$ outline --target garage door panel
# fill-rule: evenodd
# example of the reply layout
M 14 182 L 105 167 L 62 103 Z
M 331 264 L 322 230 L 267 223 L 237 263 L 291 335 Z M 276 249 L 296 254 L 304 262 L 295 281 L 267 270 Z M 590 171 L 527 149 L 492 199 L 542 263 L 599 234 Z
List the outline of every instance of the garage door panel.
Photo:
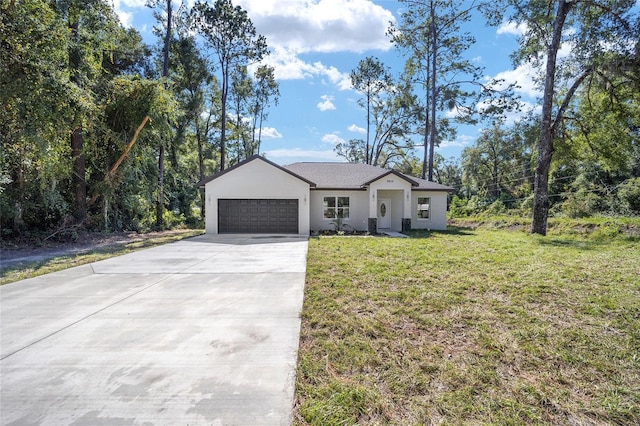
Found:
M 218 199 L 218 233 L 298 233 L 298 200 L 293 199 Z

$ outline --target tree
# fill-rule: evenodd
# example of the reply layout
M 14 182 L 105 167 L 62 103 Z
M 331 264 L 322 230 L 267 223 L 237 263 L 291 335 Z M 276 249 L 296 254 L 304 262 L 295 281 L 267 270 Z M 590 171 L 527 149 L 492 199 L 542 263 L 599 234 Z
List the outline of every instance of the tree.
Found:
M 214 99 L 218 97 L 212 94 L 217 86 L 217 81 L 209 69 L 206 61 L 197 46 L 195 36 L 190 31 L 184 20 L 178 20 L 176 27 L 177 37 L 172 47 L 172 60 L 170 64 L 174 92 L 179 105 L 179 109 L 176 139 L 188 137 L 190 131 L 195 139 L 197 150 L 197 180 L 202 181 L 208 173 L 214 172 L 205 168 L 205 159 L 212 156 L 208 153 L 210 145 L 209 136 L 212 125 L 212 117 L 219 111 L 214 105 Z M 204 217 L 204 192 L 200 190 L 200 208 L 201 216 Z
M 162 58 L 162 76 L 168 86 L 170 55 L 170 50 L 173 33 L 172 25 L 173 23 L 173 11 L 172 0 L 149 0 L 146 6 L 154 8 L 160 7 L 164 14 L 154 11 L 154 15 L 158 21 L 164 23 Z M 165 176 L 165 138 L 161 137 L 159 141 L 158 164 L 158 177 L 156 207 L 156 228 L 163 228 L 163 216 L 165 196 L 164 184 Z
M 640 148 L 640 63 L 634 70 L 630 69 L 628 74 L 619 73 L 612 75 L 599 71 L 577 92 L 575 106 L 566 113 L 561 135 L 556 144 L 556 155 L 561 158 L 570 157 L 600 163 L 605 170 L 615 173 L 626 178 L 631 177 L 635 165 L 633 153 L 635 147 Z
M 127 75 L 115 77 L 107 83 L 102 105 L 101 120 L 94 125 L 93 135 L 100 143 L 94 147 L 94 153 L 87 164 L 91 167 L 92 196 L 89 202 L 90 206 L 100 199 L 102 210 L 102 222 L 104 229 L 119 229 L 130 227 L 138 228 L 134 219 L 138 214 L 144 215 L 135 204 L 142 204 L 141 199 L 148 200 L 150 207 L 153 203 L 156 186 L 147 179 L 137 183 L 140 174 L 147 175 L 155 171 L 151 161 L 136 165 L 135 158 L 141 154 L 153 158 L 152 149 L 158 133 L 168 132 L 166 117 L 172 115 L 175 110 L 175 102 L 171 93 L 166 90 L 162 82 Z M 154 124 L 147 124 L 150 119 Z
M 233 163 L 237 163 L 253 155 L 255 148 L 253 144 L 253 138 L 249 135 L 250 129 L 249 123 L 245 118 L 250 117 L 250 104 L 252 103 L 253 91 L 252 81 L 248 74 L 248 70 L 246 66 L 236 66 L 231 74 L 231 83 L 230 94 L 231 106 L 235 111 L 234 132 L 236 141 L 235 146 L 235 162 L 233 157 L 229 158 Z
M 454 129 L 449 126 L 449 120 L 440 118 L 439 113 L 444 110 L 455 111 L 457 122 L 475 123 L 476 105 L 482 101 L 484 108 L 481 112 L 485 115 L 499 114 L 510 105 L 511 95 L 511 86 L 502 91 L 497 89 L 498 81 L 484 82 L 482 68 L 475 65 L 469 60 L 464 58 L 463 53 L 476 41 L 470 33 L 462 33 L 460 29 L 461 24 L 471 19 L 471 11 L 477 6 L 475 2 L 461 4 L 452 0 L 402 0 L 408 6 L 401 16 L 401 23 L 398 28 L 392 27 L 390 33 L 397 46 L 408 51 L 410 55 L 405 69 L 410 79 L 422 88 L 424 104 L 423 121 L 424 151 L 422 177 L 433 181 L 434 159 L 435 147 L 439 145 L 440 137 L 439 133 L 448 132 L 451 136 L 455 135 Z
M 352 70 L 350 74 L 351 84 L 354 89 L 364 93 L 365 99 L 358 100 L 358 104 L 366 110 L 366 127 L 365 156 L 364 163 L 371 164 L 373 155 L 370 149 L 371 144 L 370 137 L 372 105 L 380 102 L 384 92 L 388 91 L 392 86 L 392 78 L 387 67 L 375 57 L 367 57 L 360 61 L 356 69 Z
M 439 154 L 435 154 L 434 165 L 434 173 L 437 183 L 453 187 L 455 191 L 454 195 L 461 195 L 463 170 L 459 159 L 452 157 L 446 159 Z
M 491 9 L 493 22 L 502 22 L 505 10 L 513 11 L 507 20 L 522 25 L 525 32 L 521 39 L 519 51 L 515 55 L 516 63 L 530 63 L 541 66 L 540 80 L 543 92 L 538 155 L 535 177 L 533 214 L 531 233 L 546 235 L 549 210 L 549 175 L 555 148 L 554 144 L 566 112 L 570 106 L 577 91 L 595 72 L 602 70 L 617 73 L 628 68 L 629 61 L 637 64 L 637 28 L 638 16 L 634 0 L 611 1 L 563 0 L 544 2 L 533 0 L 525 1 L 508 0 L 496 3 L 496 7 Z M 562 47 L 568 47 L 571 52 L 565 57 L 558 57 Z
M 68 66 L 70 77 L 70 82 L 74 85 L 77 92 L 74 108 L 75 113 L 72 124 L 71 135 L 71 155 L 73 159 L 73 186 L 75 190 L 74 203 L 74 214 L 76 219 L 83 220 L 87 213 L 87 199 L 86 166 L 84 125 L 95 105 L 92 95 L 91 82 L 99 76 L 101 69 L 103 52 L 112 50 L 112 41 L 110 35 L 114 34 L 118 27 L 117 20 L 114 13 L 106 3 L 100 0 L 83 1 L 75 0 L 59 0 L 55 2 L 59 15 L 65 19 L 69 30 L 68 49 Z
M 252 131 L 253 145 L 257 148 L 255 153 L 260 154 L 263 123 L 268 116 L 267 109 L 273 102 L 277 106 L 279 99 L 279 86 L 275 79 L 274 68 L 268 65 L 262 65 L 257 68 L 254 77 L 254 105 L 252 109 L 253 118 L 252 119 Z
M 510 145 L 508 135 L 499 123 L 495 123 L 492 128 L 485 130 L 480 136 L 473 147 L 463 149 L 462 157 L 465 173 L 465 179 L 470 183 L 484 196 L 494 201 L 501 197 L 504 191 L 508 189 L 506 185 L 512 179 L 517 160 L 514 162 L 516 155 L 514 147 Z
M 411 136 L 414 132 L 413 125 L 419 113 L 416 107 L 416 100 L 412 93 L 409 85 L 401 79 L 394 80 L 387 67 L 375 58 L 367 58 L 359 62 L 358 67 L 351 72 L 351 79 L 353 87 L 365 94 L 365 99 L 359 101 L 360 106 L 366 110 L 367 132 L 367 140 L 353 139 L 346 143 L 338 144 L 334 150 L 340 156 L 345 157 L 348 161 L 357 162 L 383 167 L 388 167 L 397 162 L 403 162 L 413 147 Z
M 265 36 L 258 35 L 246 11 L 239 6 L 233 7 L 231 0 L 216 0 L 213 6 L 200 0 L 194 5 L 191 15 L 192 27 L 204 39 L 206 47 L 212 50 L 217 59 L 217 64 L 221 79 L 220 102 L 221 106 L 220 129 L 220 169 L 224 171 L 226 163 L 226 133 L 228 100 L 231 83 L 231 74 L 235 66 L 245 66 L 255 62 L 259 62 L 268 52 Z
M 4 228 L 10 218 L 13 230 L 35 230 L 66 225 L 90 227 L 98 223 L 95 216 L 97 204 L 89 208 L 86 199 L 102 195 L 105 174 L 123 152 L 123 139 L 130 140 L 131 134 L 140 123 L 130 126 L 113 126 L 131 112 L 132 102 L 113 103 L 118 88 L 112 83 L 124 74 L 142 72 L 145 68 L 145 48 L 137 32 L 121 28 L 112 9 L 103 1 L 54 1 L 26 0 L 18 2 L 3 2 L 0 8 L 0 40 L 1 82 L 0 135 L 2 142 L 2 169 L 11 180 L 0 197 L 0 217 Z M 125 159 L 113 171 L 128 172 Z M 102 212 L 109 212 L 108 206 L 103 201 Z M 75 213 L 76 221 L 70 220 L 69 213 Z
M 52 3 L 42 0 L 25 0 L 18 2 L 0 2 L 0 106 L 0 158 L 4 189 L 0 194 L 0 217 L 3 229 L 21 230 L 25 226 L 40 226 L 50 222 L 45 214 L 30 214 L 31 207 L 45 198 L 41 188 L 46 187 L 52 196 L 47 198 L 56 205 L 57 217 L 66 214 L 67 209 L 66 202 L 52 183 L 70 176 L 71 169 L 68 159 L 69 128 L 64 124 L 69 122 L 71 113 L 70 102 L 74 92 L 67 75 L 68 52 L 67 45 L 67 28 Z M 46 179 L 52 175 L 59 175 L 57 179 Z M 34 222 L 30 220 L 32 216 L 38 217 Z
M 337 155 L 346 159 L 350 163 L 362 163 L 367 164 L 367 155 L 364 153 L 368 152 L 367 145 L 365 141 L 361 139 L 352 139 L 347 142 L 336 144 L 335 151 Z

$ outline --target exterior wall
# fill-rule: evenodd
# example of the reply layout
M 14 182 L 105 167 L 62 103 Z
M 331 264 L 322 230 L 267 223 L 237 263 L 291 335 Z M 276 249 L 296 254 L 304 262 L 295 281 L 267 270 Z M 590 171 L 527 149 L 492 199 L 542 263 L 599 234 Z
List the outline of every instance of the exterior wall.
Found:
M 312 231 L 331 230 L 336 230 L 331 219 L 324 219 L 323 199 L 327 196 L 340 197 L 350 197 L 349 219 L 342 222 L 349 227 L 345 230 L 367 231 L 368 227 L 368 206 L 367 199 L 369 192 L 361 190 L 310 190 L 310 228 Z
M 447 211 L 447 192 L 427 191 L 412 191 L 411 197 L 412 213 L 412 220 L 411 224 L 413 229 L 447 230 L 447 221 L 446 217 Z M 431 197 L 430 213 L 430 219 L 417 219 L 417 197 Z
M 300 235 L 308 235 L 310 230 L 309 223 L 310 212 L 309 207 L 310 203 L 309 184 L 257 158 L 205 184 L 206 209 L 206 232 L 212 234 L 218 234 L 218 199 L 298 199 L 298 227 Z

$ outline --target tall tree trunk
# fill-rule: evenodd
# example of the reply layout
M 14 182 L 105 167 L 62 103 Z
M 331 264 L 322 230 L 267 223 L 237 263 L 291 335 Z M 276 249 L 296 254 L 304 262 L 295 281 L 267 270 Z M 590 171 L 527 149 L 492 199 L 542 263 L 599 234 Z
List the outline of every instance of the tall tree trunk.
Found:
M 499 163 L 496 155 L 494 153 L 494 158 L 492 170 L 493 182 L 493 196 L 496 201 L 499 198 L 501 193 L 499 183 Z
M 163 52 L 163 77 L 168 77 L 169 73 L 169 62 L 170 46 L 172 30 L 172 0 L 167 0 L 167 31 L 165 35 L 164 45 Z
M 424 137 L 424 143 L 423 141 L 424 148 L 421 178 L 426 180 L 428 164 L 429 140 L 429 111 L 425 114 Z M 428 100 L 428 95 L 427 98 Z
M 73 130 L 71 137 L 71 145 L 72 157 L 74 161 L 73 168 L 72 182 L 74 190 L 74 215 L 77 220 L 82 220 L 86 217 L 87 211 L 87 203 L 86 196 L 87 192 L 86 179 L 86 164 L 84 152 L 84 141 L 82 127 L 78 127 Z
M 373 152 L 369 153 L 370 141 L 370 105 L 371 101 L 370 99 L 371 95 L 370 82 L 367 91 L 367 120 L 366 139 L 365 162 L 365 164 L 372 164 L 371 159 L 373 156 Z
M 261 144 L 261 139 L 263 123 L 263 111 L 264 107 L 261 107 L 260 109 L 259 122 L 258 133 L 257 146 L 257 152 L 258 156 L 260 154 Z
M 548 191 L 549 175 L 554 149 L 553 143 L 555 126 L 552 119 L 553 107 L 553 101 L 555 90 L 555 79 L 557 56 L 558 51 L 561 45 L 562 33 L 566 18 L 573 3 L 564 0 L 560 0 L 554 23 L 552 39 L 547 49 L 547 59 L 541 119 L 540 137 L 538 147 L 538 162 L 535 173 L 534 184 L 533 216 L 531 228 L 531 233 L 546 235 L 547 229 L 548 213 L 550 205 Z
M 156 206 L 156 227 L 160 229 L 164 226 L 163 220 L 164 202 L 164 180 L 165 168 L 164 164 L 165 152 L 165 147 L 164 140 L 160 142 L 158 161 L 158 182 Z M 169 75 L 169 60 L 170 46 L 172 31 L 172 0 L 166 0 L 167 8 L 167 25 L 164 43 L 163 54 L 163 76 L 166 80 Z
M 205 177 L 204 154 L 204 140 L 208 134 L 209 122 L 208 118 L 205 124 L 204 133 L 203 133 L 198 116 L 196 115 L 195 119 L 196 135 L 198 150 L 198 164 L 199 182 L 203 181 Z M 205 213 L 206 203 L 205 192 L 203 189 L 199 189 L 200 197 L 200 215 L 202 219 L 205 219 Z
M 158 187 L 156 203 L 156 226 L 158 229 L 162 229 L 164 225 L 163 217 L 164 205 L 164 165 L 165 149 L 164 144 L 165 143 L 161 142 L 159 151 L 158 168 L 159 172 L 158 177 Z
M 431 16 L 431 52 L 432 56 L 431 73 L 431 104 L 430 106 L 431 118 L 430 139 L 429 148 L 428 181 L 433 181 L 434 156 L 435 146 L 437 135 L 436 115 L 437 109 L 437 83 L 436 79 L 437 75 L 437 49 L 438 37 L 435 20 L 436 19 L 435 10 L 435 6 L 433 2 L 431 2 L 431 8 L 430 12 Z
M 25 185 L 24 172 L 24 165 L 23 161 L 20 161 L 17 171 L 16 181 L 18 189 L 18 195 L 15 202 L 15 211 L 13 221 L 13 225 L 14 229 L 19 230 L 24 224 L 23 214 L 24 210 Z
M 72 131 L 70 144 L 73 161 L 72 180 L 72 185 L 74 189 L 74 204 L 73 213 L 75 218 L 79 220 L 85 219 L 87 212 L 86 164 L 84 150 L 84 141 L 82 125 L 81 126 L 82 117 L 76 116 L 75 128 Z M 69 62 L 72 83 L 80 87 L 81 83 L 79 76 L 81 59 L 80 55 L 79 38 L 79 21 L 76 16 L 75 19 L 71 19 L 69 23 L 69 28 L 71 31 L 71 42 L 69 56 Z M 71 9 L 69 13 L 71 18 Z
M 220 171 L 225 170 L 225 163 L 226 151 L 225 147 L 226 141 L 225 142 L 226 132 L 226 111 L 228 94 L 229 76 L 229 66 L 226 62 L 223 66 L 222 75 L 221 100 L 221 118 L 220 151 Z

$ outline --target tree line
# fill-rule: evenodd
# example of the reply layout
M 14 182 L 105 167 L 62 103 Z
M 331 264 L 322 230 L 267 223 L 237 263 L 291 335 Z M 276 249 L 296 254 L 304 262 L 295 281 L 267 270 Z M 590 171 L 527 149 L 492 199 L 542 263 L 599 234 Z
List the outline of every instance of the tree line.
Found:
M 195 186 L 204 177 L 260 152 L 262 126 L 280 95 L 273 68 L 260 63 L 269 53 L 267 40 L 257 32 L 245 10 L 228 0 L 198 1 L 190 8 L 165 0 L 148 0 L 157 21 L 154 31 L 158 43 L 149 47 L 135 29 L 123 28 L 107 0 L 2 0 L 0 7 L 0 217 L 3 236 L 64 227 L 80 227 L 93 230 L 150 230 L 182 225 L 201 226 L 205 196 Z M 577 216 L 597 213 L 640 214 L 640 74 L 639 11 L 634 1 L 557 0 L 548 2 L 511 0 L 457 2 L 450 0 L 401 0 L 405 7 L 397 23 L 387 33 L 406 59 L 403 69 L 396 73 L 375 57 L 365 57 L 351 72 L 352 88 L 359 93 L 367 136 L 338 145 L 335 152 L 347 160 L 392 168 L 454 187 L 451 208 L 456 215 L 512 209 L 532 216 L 532 232 L 545 234 L 548 214 L 561 213 Z M 512 23 L 523 31 L 512 62 L 539 70 L 536 82 L 542 94 L 538 107 L 515 123 L 506 117 L 520 108 L 514 85 L 484 78 L 484 70 L 466 56 L 475 39 L 467 24 L 476 20 L 478 25 Z M 484 128 L 475 144 L 465 149 L 460 159 L 443 159 L 435 149 L 444 141 L 455 140 L 459 122 Z
M 548 216 L 559 212 L 574 216 L 602 213 L 640 215 L 640 16 L 636 1 L 617 1 L 562 0 L 545 2 L 513 0 L 456 2 L 449 0 L 402 0 L 405 6 L 398 25 L 390 27 L 389 32 L 395 44 L 407 57 L 404 71 L 396 78 L 377 58 L 366 57 L 351 74 L 351 85 L 363 95 L 359 102 L 366 114 L 366 139 L 355 139 L 337 146 L 336 153 L 350 161 L 397 168 L 409 173 L 452 186 L 456 191 L 452 204 L 454 214 L 475 214 L 486 209 L 496 213 L 512 208 L 532 217 L 531 233 L 546 234 Z M 519 47 L 512 55 L 514 66 L 525 65 L 538 70 L 536 83 L 542 94 L 538 107 L 514 123 L 507 121 L 508 113 L 518 112 L 521 104 L 515 94 L 516 86 L 497 80 L 487 81 L 482 69 L 464 55 L 475 41 L 472 33 L 461 29 L 463 24 L 482 15 L 488 24 L 512 23 L 522 30 Z M 465 149 L 461 159 L 444 159 L 434 151 L 441 142 L 456 139 L 456 123 L 479 125 L 484 130 L 474 145 Z M 421 146 L 424 155 L 420 159 L 415 156 L 416 146 Z
M 0 214 L 3 236 L 65 227 L 98 230 L 150 230 L 182 225 L 200 225 L 203 217 L 203 198 L 195 184 L 206 176 L 260 152 L 262 125 L 280 95 L 273 68 L 258 63 L 269 53 L 265 38 L 257 33 L 245 11 L 228 0 L 218 0 L 213 3 L 197 2 L 192 8 L 176 7 L 171 0 L 149 0 L 157 21 L 154 31 L 158 44 L 147 46 L 137 30 L 123 27 L 107 0 L 3 0 L 0 4 L 0 114 Z

